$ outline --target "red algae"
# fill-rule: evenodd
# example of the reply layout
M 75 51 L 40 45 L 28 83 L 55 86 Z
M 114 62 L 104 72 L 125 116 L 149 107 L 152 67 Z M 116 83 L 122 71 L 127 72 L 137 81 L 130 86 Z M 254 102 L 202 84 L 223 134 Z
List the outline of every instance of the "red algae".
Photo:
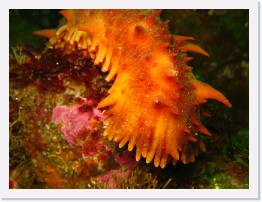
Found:
M 14 184 L 13 188 L 87 188 L 85 181 L 91 177 L 96 175 L 109 169 L 108 163 L 116 168 L 118 164 L 114 160 L 113 156 L 114 150 L 114 146 L 105 146 L 107 143 L 103 141 L 103 136 L 101 136 L 103 115 L 100 110 L 94 108 L 103 97 L 106 91 L 108 84 L 104 81 L 102 73 L 86 59 L 74 61 L 76 57 L 72 55 L 63 55 L 60 51 L 54 50 L 46 50 L 41 53 L 37 53 L 37 51 L 23 47 L 21 53 L 26 55 L 26 59 L 20 60 L 13 58 L 10 59 L 10 128 L 10 181 Z M 87 116 L 90 115 L 90 123 L 89 128 L 84 128 L 80 131 L 74 128 L 78 135 L 77 137 L 72 136 L 73 134 L 64 135 L 52 121 L 53 111 L 55 109 L 60 112 L 66 113 L 66 110 L 77 113 L 83 122 Z M 71 116 L 70 123 L 80 121 L 75 119 Z M 67 132 L 71 131 L 67 127 L 63 128 Z M 88 96 L 88 100 L 80 96 Z M 100 89 L 95 85 L 99 83 Z M 61 128 L 63 123 L 60 123 Z

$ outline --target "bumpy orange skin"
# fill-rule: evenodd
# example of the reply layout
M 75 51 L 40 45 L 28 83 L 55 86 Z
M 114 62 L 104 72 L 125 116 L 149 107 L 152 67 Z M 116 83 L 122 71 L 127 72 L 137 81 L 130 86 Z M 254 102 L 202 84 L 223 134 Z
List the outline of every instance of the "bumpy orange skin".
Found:
M 172 158 L 174 165 L 179 159 L 184 163 L 193 162 L 198 154 L 198 149 L 205 151 L 205 146 L 199 138 L 199 133 L 211 135 L 208 131 L 200 122 L 200 104 L 210 99 L 216 99 L 231 108 L 230 102 L 218 91 L 208 85 L 196 80 L 186 63 L 192 58 L 187 58 L 186 51 L 193 51 L 205 55 L 209 55 L 198 46 L 184 42 L 193 39 L 192 37 L 174 36 L 169 32 L 166 23 L 162 22 L 159 17 L 160 11 L 136 10 L 65 10 L 60 12 L 67 20 L 66 24 L 55 30 L 47 30 L 35 32 L 36 34 L 45 36 L 50 38 L 50 44 L 52 48 L 62 49 L 66 52 L 77 51 L 84 56 L 90 56 L 96 65 L 100 65 L 103 72 L 109 72 L 106 81 L 115 80 L 109 91 L 110 95 L 99 103 L 98 108 L 105 108 L 107 117 L 105 122 L 106 128 L 103 134 L 110 139 L 118 142 L 121 148 L 128 142 L 128 151 L 136 147 L 136 161 L 140 160 L 142 155 L 148 164 L 153 160 L 156 167 L 164 168 Z

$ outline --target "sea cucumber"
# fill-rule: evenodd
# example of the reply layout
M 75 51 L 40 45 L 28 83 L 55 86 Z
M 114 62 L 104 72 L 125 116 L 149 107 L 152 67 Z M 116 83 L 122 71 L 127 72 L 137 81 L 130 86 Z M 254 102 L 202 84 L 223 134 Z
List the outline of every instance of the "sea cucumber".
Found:
M 142 155 L 148 164 L 153 160 L 156 167 L 164 168 L 171 159 L 174 165 L 179 159 L 185 164 L 189 162 L 194 162 L 199 150 L 206 151 L 205 146 L 199 134 L 212 135 L 200 122 L 200 105 L 210 99 L 215 99 L 231 108 L 230 103 L 224 95 L 210 86 L 196 79 L 187 63 L 191 59 L 185 52 L 192 51 L 208 56 L 206 52 L 199 47 L 188 42 L 192 37 L 172 35 L 168 29 L 168 22 L 163 22 L 160 18 L 161 11 L 157 10 L 64 10 L 60 12 L 66 19 L 65 23 L 56 29 L 36 31 L 35 34 L 50 38 L 48 48 L 61 49 L 65 53 L 77 52 L 82 57 L 90 57 L 96 65 L 100 65 L 103 72 L 108 72 L 107 81 L 114 80 L 108 96 L 98 104 L 97 108 L 106 110 L 106 115 L 104 136 L 119 143 L 120 148 L 128 144 L 128 150 L 132 151 L 136 146 L 136 160 L 139 161 Z

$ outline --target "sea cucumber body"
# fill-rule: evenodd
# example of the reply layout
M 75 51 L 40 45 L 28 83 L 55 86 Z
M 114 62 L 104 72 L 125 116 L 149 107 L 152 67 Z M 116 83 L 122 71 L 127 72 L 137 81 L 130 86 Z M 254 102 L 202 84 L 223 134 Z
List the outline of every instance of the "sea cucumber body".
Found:
M 107 118 L 105 122 L 106 128 L 103 134 L 111 140 L 118 142 L 121 148 L 128 143 L 128 151 L 136 147 L 136 161 L 140 160 L 142 155 L 148 164 L 154 159 L 154 165 L 164 168 L 172 158 L 175 164 L 179 159 L 184 163 L 193 162 L 198 154 L 198 149 L 205 151 L 205 146 L 199 138 L 199 133 L 211 135 L 205 127 L 200 123 L 200 104 L 209 99 L 216 99 L 231 108 L 229 101 L 218 91 L 208 85 L 196 80 L 186 62 L 190 59 L 186 56 L 185 51 L 197 50 L 196 46 L 183 46 L 183 42 L 191 37 L 174 37 L 169 31 L 166 24 L 161 21 L 159 17 L 160 11 L 134 10 L 65 10 L 61 12 L 67 18 L 67 23 L 58 29 L 53 36 L 50 31 L 45 35 L 50 37 L 50 43 L 52 47 L 62 49 L 66 52 L 77 51 L 90 56 L 96 65 L 100 65 L 103 72 L 108 72 L 107 81 L 114 80 L 108 96 L 98 104 L 98 108 L 106 109 L 105 114 Z M 199 48 L 200 52 L 206 53 Z

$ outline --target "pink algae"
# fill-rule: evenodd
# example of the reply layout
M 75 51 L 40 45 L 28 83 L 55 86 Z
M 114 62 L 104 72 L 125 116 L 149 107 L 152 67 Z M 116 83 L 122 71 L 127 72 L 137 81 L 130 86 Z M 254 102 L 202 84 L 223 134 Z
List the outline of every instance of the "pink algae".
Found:
M 100 135 L 105 117 L 101 111 L 94 107 L 93 101 L 85 98 L 78 98 L 76 104 L 70 107 L 64 106 L 58 106 L 53 109 L 52 122 L 56 124 L 62 124 L 60 129 L 62 133 L 63 132 L 65 140 L 74 148 L 81 148 L 84 157 L 90 157 L 102 151 L 106 151 L 106 147 L 102 143 L 103 137 Z
M 122 178 L 127 179 L 129 178 L 132 172 L 133 171 L 128 169 L 126 170 L 112 170 L 110 171 L 106 174 L 104 174 L 97 176 L 97 179 L 99 183 L 104 183 L 106 184 L 108 189 L 115 189 L 117 186 L 117 181 Z

